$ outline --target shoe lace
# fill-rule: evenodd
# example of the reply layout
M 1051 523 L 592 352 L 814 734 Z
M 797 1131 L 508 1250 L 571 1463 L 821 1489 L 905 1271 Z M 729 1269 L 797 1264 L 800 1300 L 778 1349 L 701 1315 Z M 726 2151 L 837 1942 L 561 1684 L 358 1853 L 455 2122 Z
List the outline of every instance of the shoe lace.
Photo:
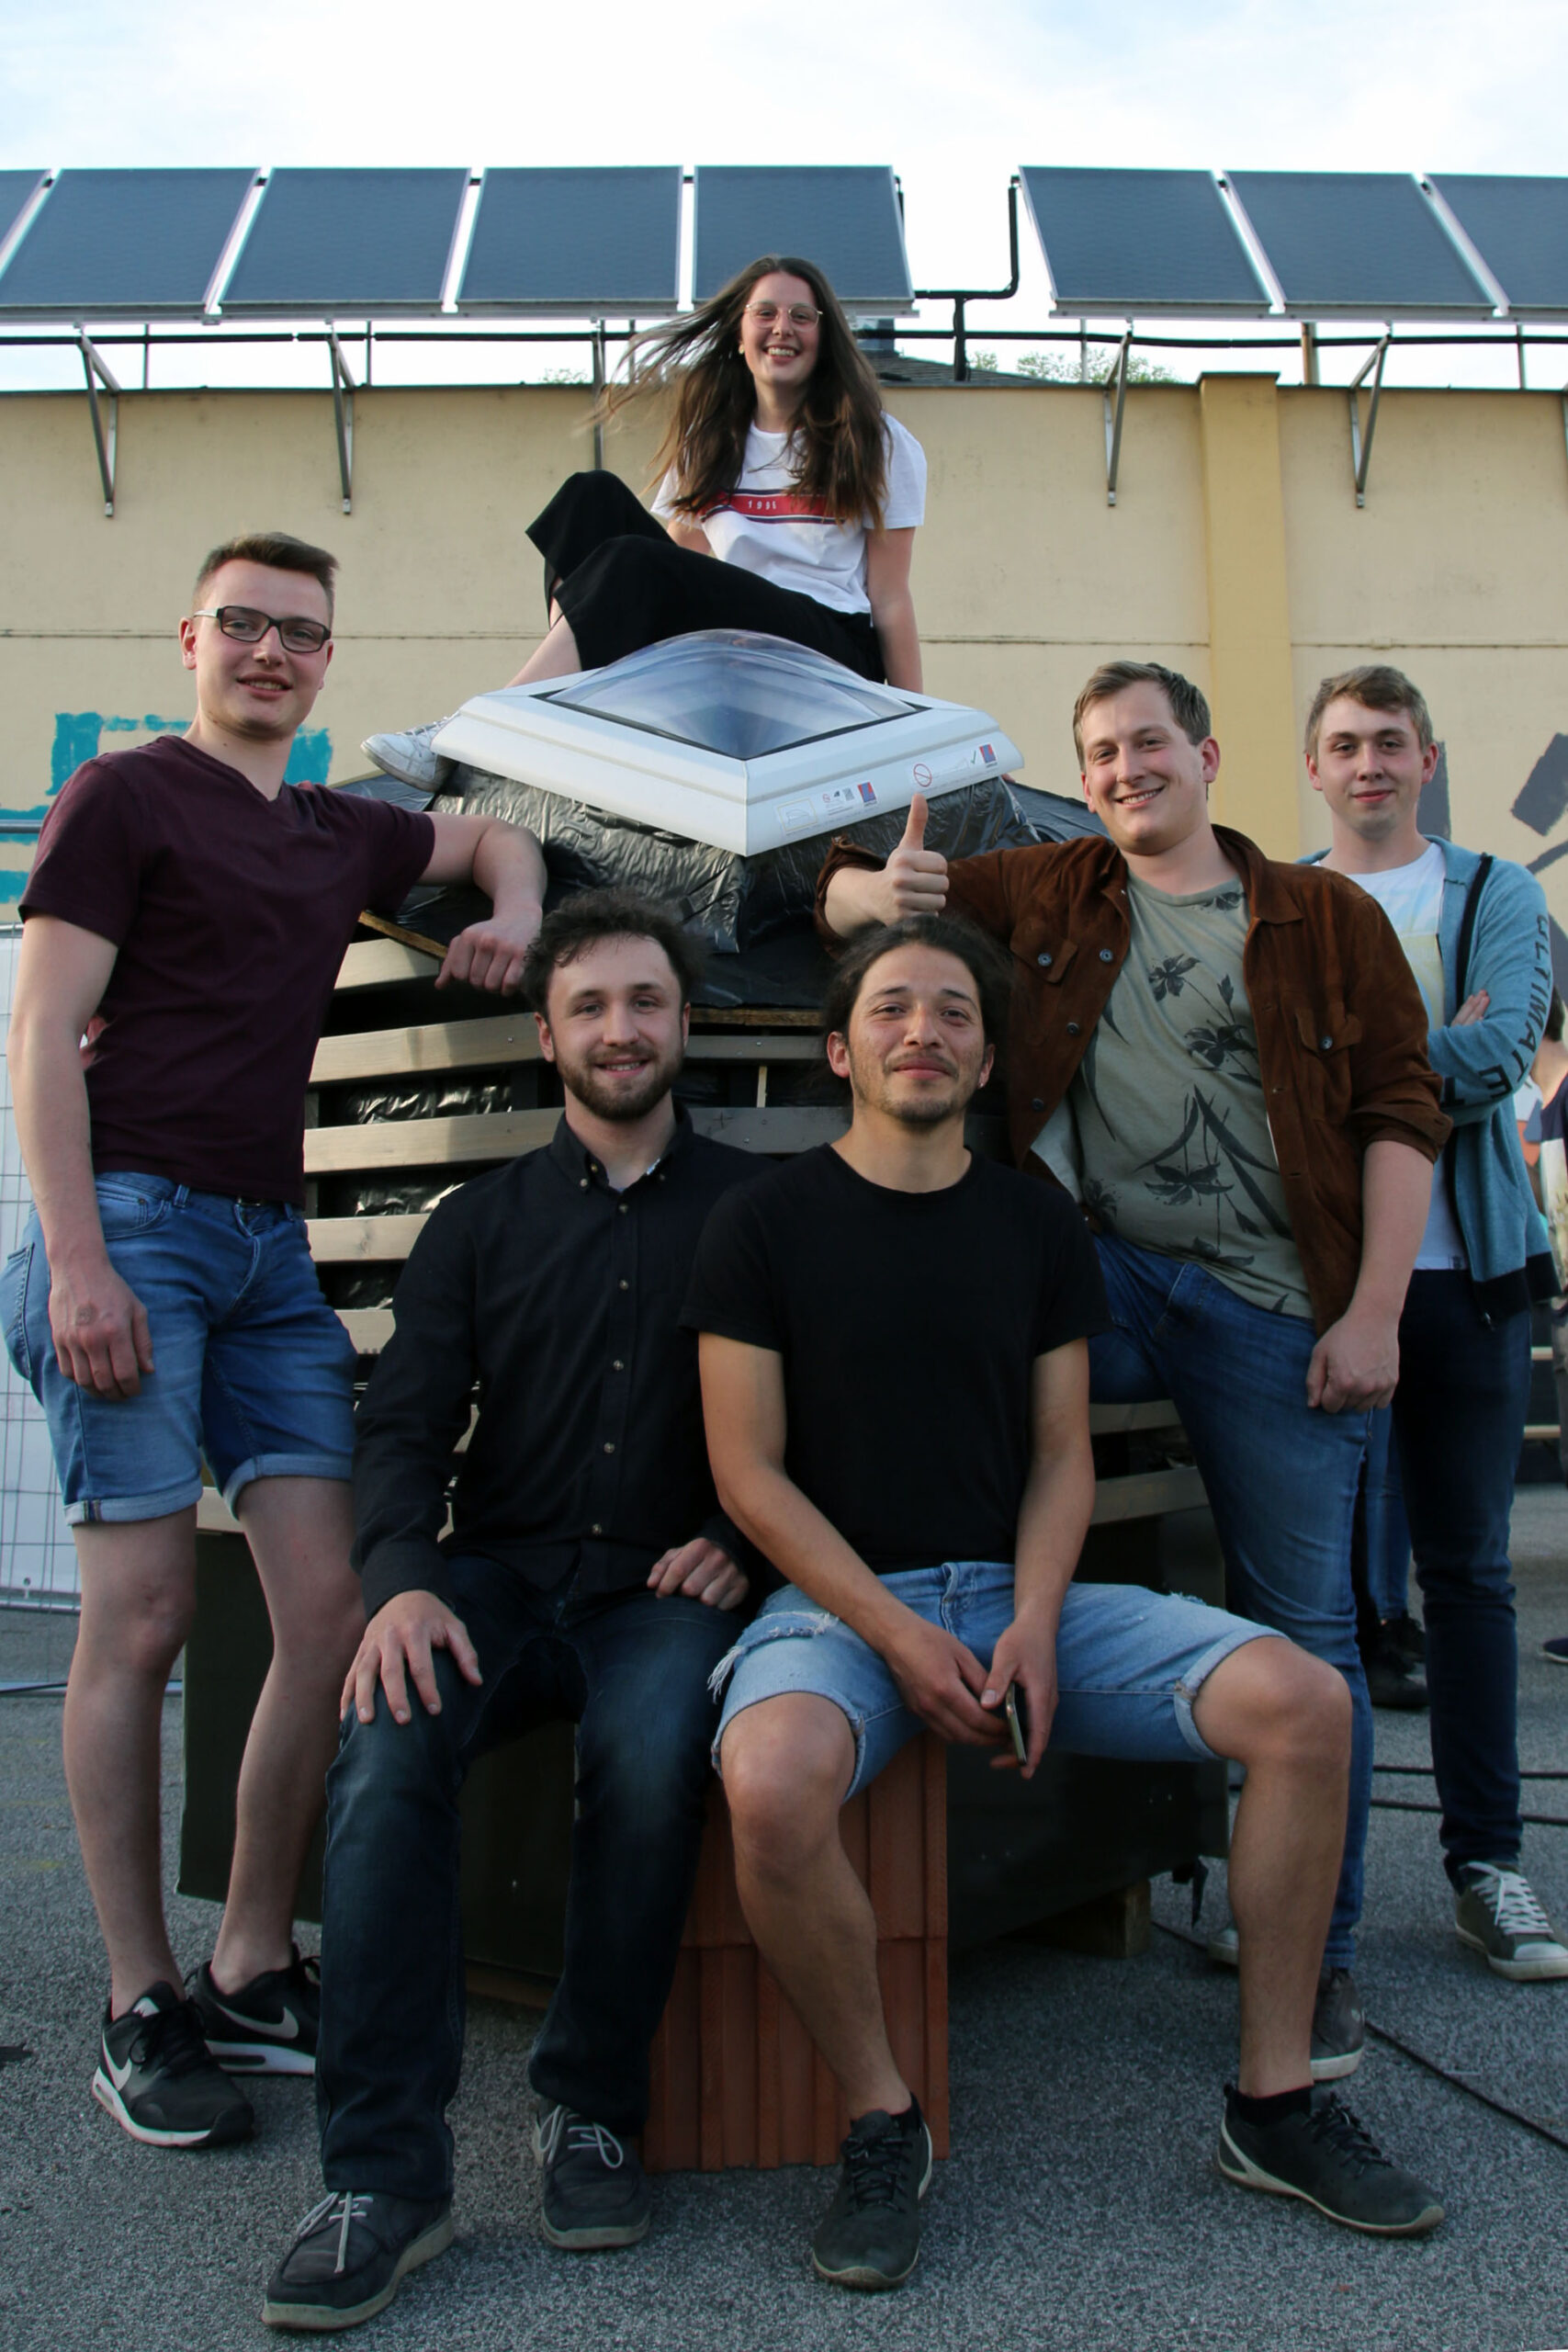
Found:
M 1308 2126 L 1311 2136 L 1330 2145 L 1359 2175 L 1374 2168 L 1392 2168 L 1391 2162 L 1380 2152 L 1369 2132 L 1348 2107 L 1332 2094 L 1314 2104 Z
M 346 2267 L 350 2229 L 355 2220 L 365 2220 L 370 2211 L 371 2198 L 369 2193 L 331 2192 L 308 2212 L 296 2233 L 296 2244 L 302 2243 L 333 2222 L 339 2225 L 334 2274 L 341 2275 Z
M 540 2140 L 545 2161 L 553 2162 L 564 2138 L 566 2154 L 592 2152 L 607 2170 L 620 2169 L 625 2161 L 625 2152 L 619 2138 L 606 2127 L 576 2114 L 561 2104 L 558 2104 L 540 2126 Z
M 162 2071 L 175 2080 L 214 2064 L 193 2003 L 187 2000 L 148 2018 L 137 2043 L 138 2063 L 145 2064 L 153 2053 Z
M 896 2128 L 872 2139 L 863 2140 L 853 2134 L 845 2140 L 841 2149 L 850 2203 L 853 2210 L 861 2211 L 874 2207 L 892 2208 L 908 2201 L 903 2133 Z
M 1528 1881 L 1519 1873 L 1486 1865 L 1476 1865 L 1472 1884 L 1491 1913 L 1501 1934 L 1519 1938 L 1552 1936 L 1551 1925 Z

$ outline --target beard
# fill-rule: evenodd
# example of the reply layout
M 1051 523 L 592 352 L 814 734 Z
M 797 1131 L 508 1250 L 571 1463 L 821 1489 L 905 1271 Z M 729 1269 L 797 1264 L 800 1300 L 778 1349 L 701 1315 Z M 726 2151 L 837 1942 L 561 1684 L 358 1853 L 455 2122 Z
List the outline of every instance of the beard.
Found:
M 682 1066 L 682 1053 L 678 1046 L 668 1054 L 649 1059 L 637 1075 L 617 1076 L 599 1068 L 590 1060 L 570 1058 L 557 1044 L 556 1065 L 566 1090 L 595 1116 L 614 1124 L 633 1124 L 644 1117 L 670 1089 Z

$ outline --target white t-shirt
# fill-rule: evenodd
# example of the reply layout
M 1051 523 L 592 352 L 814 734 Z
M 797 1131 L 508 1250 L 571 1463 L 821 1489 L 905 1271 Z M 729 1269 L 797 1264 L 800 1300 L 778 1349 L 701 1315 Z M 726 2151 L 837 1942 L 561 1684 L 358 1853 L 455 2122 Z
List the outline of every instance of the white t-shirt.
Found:
M 870 521 L 840 524 L 822 514 L 819 503 L 796 493 L 789 434 L 765 432 L 753 425 L 749 429 L 741 475 L 730 495 L 701 519 L 715 555 L 781 587 L 807 594 L 835 612 L 863 614 L 870 610 L 866 589 L 866 533 Z M 889 530 L 919 526 L 923 519 L 927 468 L 921 447 L 900 423 L 886 415 L 887 475 L 883 527 Z M 651 511 L 663 523 L 672 518 L 675 479 L 673 468 L 660 485 Z
M 1439 944 L 1439 926 L 1446 870 L 1440 848 L 1429 842 L 1417 860 L 1396 868 L 1348 876 L 1378 901 L 1400 939 L 1425 1003 L 1430 1029 L 1445 1026 L 1444 977 Z M 1415 1264 L 1419 1269 L 1461 1269 L 1469 1265 L 1464 1241 L 1451 1207 L 1445 1172 L 1445 1158 L 1441 1155 L 1434 1167 L 1428 1218 Z

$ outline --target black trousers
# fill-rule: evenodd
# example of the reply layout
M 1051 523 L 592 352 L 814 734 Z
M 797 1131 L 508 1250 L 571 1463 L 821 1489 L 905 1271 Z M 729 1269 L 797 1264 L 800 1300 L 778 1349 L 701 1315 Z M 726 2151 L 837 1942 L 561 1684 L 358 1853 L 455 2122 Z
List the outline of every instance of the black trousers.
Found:
M 886 674 L 870 616 L 836 613 L 807 594 L 779 587 L 738 566 L 677 546 L 617 475 L 589 470 L 569 477 L 526 533 L 545 559 L 547 600 L 555 599 L 571 628 L 584 668 L 597 668 L 665 639 L 709 628 L 737 628 L 773 634 L 818 651 L 868 678 L 881 682 Z

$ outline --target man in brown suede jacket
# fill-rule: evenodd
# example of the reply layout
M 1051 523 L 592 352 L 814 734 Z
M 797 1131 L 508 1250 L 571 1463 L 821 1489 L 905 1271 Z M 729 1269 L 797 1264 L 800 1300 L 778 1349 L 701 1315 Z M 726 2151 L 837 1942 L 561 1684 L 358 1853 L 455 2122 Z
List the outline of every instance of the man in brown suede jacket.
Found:
M 1097 1400 L 1172 1397 L 1190 1439 L 1225 1550 L 1231 1605 L 1283 1632 L 1346 1674 L 1355 1711 L 1351 1789 L 1344 1866 L 1323 1965 L 1313 2042 L 1314 2078 L 1343 2076 L 1359 2062 L 1364 2027 L 1352 1974 L 1371 1774 L 1371 1716 L 1356 1640 L 1348 1540 L 1370 1408 L 1387 1402 L 1397 1379 L 1399 1316 L 1429 1200 L 1431 1166 L 1449 1131 L 1425 1051 L 1426 1014 L 1397 939 L 1377 908 L 1325 869 L 1277 863 L 1208 817 L 1207 793 L 1220 762 L 1204 696 L 1187 680 L 1157 664 L 1114 662 L 1095 672 L 1079 695 L 1073 718 L 1086 797 L 1110 836 L 947 862 L 923 847 L 924 803 L 913 802 L 904 840 L 883 868 L 846 840 L 834 843 L 818 887 L 819 923 L 830 940 L 871 922 L 946 909 L 967 915 L 1010 947 L 1016 975 L 1008 1082 L 1014 1154 L 1074 1190 L 1094 1224 L 1115 1329 L 1090 1343 Z

